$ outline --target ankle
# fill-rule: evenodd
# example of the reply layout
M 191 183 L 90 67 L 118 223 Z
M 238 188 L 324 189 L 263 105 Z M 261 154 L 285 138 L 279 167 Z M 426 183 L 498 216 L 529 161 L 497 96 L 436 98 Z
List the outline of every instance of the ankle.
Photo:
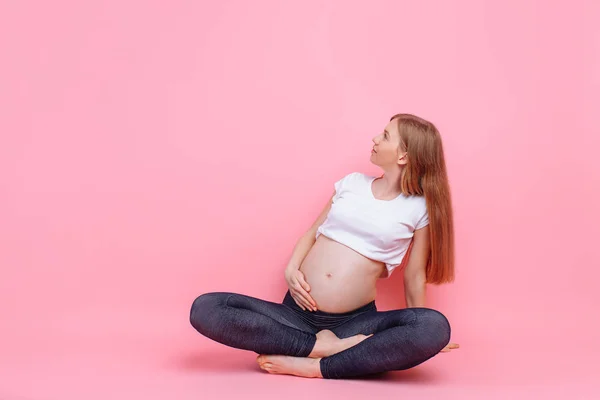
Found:
M 331 333 L 319 334 L 324 331 L 320 331 L 320 332 L 316 334 L 316 339 L 315 343 L 311 352 L 308 356 L 308 358 L 319 358 L 326 357 L 332 353 L 336 346 L 336 344 L 339 344 L 340 339 L 335 336 L 331 331 Z

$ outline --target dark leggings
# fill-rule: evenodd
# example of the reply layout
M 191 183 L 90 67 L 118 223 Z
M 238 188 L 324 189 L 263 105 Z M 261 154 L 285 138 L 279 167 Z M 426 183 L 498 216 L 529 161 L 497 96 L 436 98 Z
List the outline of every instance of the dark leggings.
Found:
M 336 354 L 320 359 L 321 374 L 325 378 L 343 378 L 368 375 L 387 371 L 408 369 L 422 363 L 437 354 L 449 343 L 451 329 L 447 319 L 441 312 L 427 308 L 410 308 L 378 312 L 374 301 L 348 313 L 335 313 L 302 311 L 287 291 L 281 304 L 241 294 L 225 292 L 214 292 L 201 295 L 193 302 L 189 319 L 193 327 L 204 336 L 231 347 L 253 351 L 258 354 L 270 354 L 306 357 L 310 354 L 316 341 L 316 333 L 325 329 L 332 330 L 340 339 L 359 334 L 375 334 L 356 345 Z

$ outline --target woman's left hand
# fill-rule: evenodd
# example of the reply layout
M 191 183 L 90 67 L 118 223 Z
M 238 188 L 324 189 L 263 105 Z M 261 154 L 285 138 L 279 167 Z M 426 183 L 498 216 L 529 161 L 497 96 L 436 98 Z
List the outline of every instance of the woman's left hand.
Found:
M 459 344 L 455 343 L 449 343 L 446 347 L 441 350 L 440 352 L 450 352 L 452 348 L 453 349 L 456 349 L 460 347 Z

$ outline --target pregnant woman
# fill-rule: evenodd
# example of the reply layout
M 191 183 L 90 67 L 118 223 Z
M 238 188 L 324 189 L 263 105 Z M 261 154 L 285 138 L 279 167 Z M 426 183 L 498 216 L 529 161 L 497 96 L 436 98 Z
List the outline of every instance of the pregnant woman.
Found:
M 392 117 L 383 132 L 374 137 L 370 161 L 385 171 L 379 178 L 356 172 L 348 174 L 335 183 L 333 195 L 309 230 L 298 240 L 284 274 L 289 288 L 280 304 L 228 291 L 201 294 L 193 303 L 190 314 L 191 325 L 203 335 L 227 346 L 256 352 L 259 367 L 270 373 L 334 379 L 354 377 L 414 367 L 439 353 L 458 348 L 457 344 L 449 343 L 451 330 L 448 319 L 439 311 L 426 307 L 426 284 L 440 284 L 454 281 L 454 247 L 452 206 L 441 138 L 437 128 L 430 122 L 410 114 L 399 114 Z M 396 268 L 403 273 L 407 309 L 378 311 L 375 303 L 377 279 L 389 277 Z

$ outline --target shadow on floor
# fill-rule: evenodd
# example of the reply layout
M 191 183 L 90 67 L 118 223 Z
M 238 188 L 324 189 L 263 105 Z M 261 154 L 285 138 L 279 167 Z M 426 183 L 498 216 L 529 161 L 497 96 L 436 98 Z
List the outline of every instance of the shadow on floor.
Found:
M 244 351 L 228 349 L 218 349 L 216 350 L 197 351 L 177 354 L 168 360 L 166 367 L 189 372 L 214 372 L 218 373 L 235 372 L 250 372 L 265 373 L 259 367 L 255 359 L 259 355 L 249 351 Z M 435 383 L 438 379 L 437 375 L 435 371 L 429 370 L 426 365 L 420 365 L 407 370 L 387 372 L 349 379 L 360 381 L 368 381 L 402 383 L 425 384 Z

